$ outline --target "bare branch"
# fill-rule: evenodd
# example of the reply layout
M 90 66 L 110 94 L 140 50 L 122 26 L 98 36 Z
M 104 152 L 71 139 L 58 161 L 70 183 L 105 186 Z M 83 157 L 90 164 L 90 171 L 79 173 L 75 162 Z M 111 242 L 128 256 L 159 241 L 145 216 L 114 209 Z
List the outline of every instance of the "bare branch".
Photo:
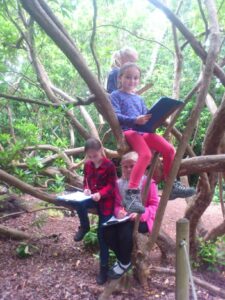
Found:
M 1 93 L 0 92 L 0 97 L 11 100 L 18 101 L 26 103 L 37 104 L 42 106 L 51 107 L 57 107 L 55 108 L 62 107 L 67 105 L 71 105 L 71 102 L 64 102 L 60 104 L 48 102 L 45 102 L 37 100 L 21 97 L 9 95 Z M 76 105 L 78 105 L 77 102 Z
M 127 28 L 112 24 L 105 24 L 97 26 L 97 28 L 104 27 L 113 27 L 117 29 L 122 30 L 127 32 L 131 35 L 138 39 L 143 40 L 147 42 L 155 43 L 158 44 L 169 51 L 173 56 L 174 54 L 174 52 L 166 46 L 160 42 L 156 40 L 152 39 L 148 39 L 140 36 L 134 33 L 127 29 Z
M 90 46 L 93 57 L 97 68 L 98 78 L 99 82 L 101 82 L 101 73 L 100 66 L 95 51 L 94 47 L 95 48 L 94 44 L 96 32 L 96 28 L 97 14 L 97 5 L 96 0 L 92 0 L 93 8 L 94 12 L 93 17 L 93 24 L 91 37 L 90 42 Z
M 206 40 L 208 36 L 209 32 L 207 18 L 206 20 L 205 14 L 203 9 L 201 0 L 197 0 L 198 2 L 199 9 L 205 26 L 205 35 L 206 33 L 205 40 Z

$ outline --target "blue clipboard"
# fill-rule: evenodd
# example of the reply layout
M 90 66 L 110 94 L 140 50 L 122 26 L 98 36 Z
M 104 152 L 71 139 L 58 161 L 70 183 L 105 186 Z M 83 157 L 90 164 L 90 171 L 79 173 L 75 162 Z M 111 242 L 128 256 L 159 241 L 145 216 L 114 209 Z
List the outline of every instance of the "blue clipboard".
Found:
M 166 119 L 174 112 L 183 105 L 184 105 L 184 101 L 177 100 L 170 98 L 166 97 L 162 97 L 148 110 L 147 114 L 152 114 L 151 118 L 146 124 L 142 125 L 136 125 L 132 128 L 136 131 L 143 132 L 149 132 L 154 133 L 157 128 L 161 126 Z

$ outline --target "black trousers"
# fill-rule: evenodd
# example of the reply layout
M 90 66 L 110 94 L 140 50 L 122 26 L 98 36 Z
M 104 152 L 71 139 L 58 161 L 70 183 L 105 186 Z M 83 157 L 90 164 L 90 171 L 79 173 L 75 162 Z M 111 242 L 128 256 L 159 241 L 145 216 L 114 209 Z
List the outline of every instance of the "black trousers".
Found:
M 131 257 L 133 245 L 133 236 L 134 222 L 132 221 L 128 221 L 126 222 L 121 223 L 114 225 L 104 227 L 103 232 L 103 238 L 108 246 L 115 254 L 118 260 L 123 264 L 127 264 L 131 261 Z M 145 222 L 140 222 L 138 231 L 141 233 L 147 233 L 148 231 L 147 223 Z

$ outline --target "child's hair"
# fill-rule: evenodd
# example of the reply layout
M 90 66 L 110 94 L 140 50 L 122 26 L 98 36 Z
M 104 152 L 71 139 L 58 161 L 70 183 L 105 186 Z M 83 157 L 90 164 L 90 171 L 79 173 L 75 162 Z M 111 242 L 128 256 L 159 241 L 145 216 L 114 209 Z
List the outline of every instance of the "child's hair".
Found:
M 98 139 L 94 138 L 90 138 L 86 140 L 84 148 L 85 152 L 87 152 L 89 150 L 94 150 L 98 151 L 102 149 L 102 145 L 101 143 Z
M 112 56 L 112 60 L 111 67 L 113 68 L 118 67 L 118 69 L 121 65 L 120 56 L 120 51 L 115 51 Z
M 138 55 L 137 51 L 133 48 L 129 47 L 123 47 L 120 51 L 119 49 L 120 59 L 121 64 L 123 64 L 127 62 L 136 62 L 138 59 Z
M 124 76 L 125 71 L 129 68 L 135 67 L 133 68 L 136 68 L 140 73 L 140 77 L 141 75 L 141 70 L 138 65 L 134 63 L 128 63 L 130 62 L 126 63 L 121 67 L 119 72 L 118 77 L 119 79 L 123 74 Z
M 124 164 L 122 163 L 128 160 L 131 160 L 135 162 L 138 160 L 138 154 L 134 151 L 130 151 L 132 152 L 129 152 L 123 155 L 121 160 L 121 164 Z

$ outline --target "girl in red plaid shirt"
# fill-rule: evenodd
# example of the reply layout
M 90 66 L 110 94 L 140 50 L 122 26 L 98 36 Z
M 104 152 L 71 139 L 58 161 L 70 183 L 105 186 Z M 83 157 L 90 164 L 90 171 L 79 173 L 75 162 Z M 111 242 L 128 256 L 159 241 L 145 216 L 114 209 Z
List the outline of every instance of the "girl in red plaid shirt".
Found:
M 113 214 L 116 191 L 117 186 L 116 183 L 117 178 L 114 164 L 103 155 L 103 150 L 100 141 L 94 138 L 91 138 L 86 141 L 85 146 L 86 161 L 84 167 L 84 193 L 91 196 L 91 199 L 83 201 L 77 203 L 76 209 L 80 220 L 80 226 L 74 238 L 75 241 L 81 241 L 89 230 L 90 226 L 88 215 L 88 209 L 92 208 L 96 208 L 99 217 L 98 230 L 98 237 L 100 249 L 100 272 L 98 275 L 96 280 L 98 284 L 102 284 L 106 282 L 107 278 L 109 251 L 103 237 L 103 231 L 102 224 L 109 220 Z

